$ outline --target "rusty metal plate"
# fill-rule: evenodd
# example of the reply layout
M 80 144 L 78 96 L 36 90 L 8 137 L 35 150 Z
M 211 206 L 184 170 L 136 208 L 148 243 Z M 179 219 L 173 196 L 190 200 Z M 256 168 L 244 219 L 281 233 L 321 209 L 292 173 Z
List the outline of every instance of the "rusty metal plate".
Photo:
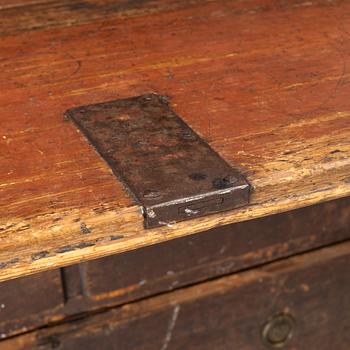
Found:
M 142 207 L 146 228 L 170 225 L 175 222 L 235 208 L 247 204 L 249 199 L 250 187 L 242 174 L 227 163 L 171 109 L 166 98 L 155 94 L 147 94 L 141 96 L 75 108 L 67 111 L 66 115 L 73 120 L 89 141 L 110 166 L 115 175 L 125 184 L 135 199 Z

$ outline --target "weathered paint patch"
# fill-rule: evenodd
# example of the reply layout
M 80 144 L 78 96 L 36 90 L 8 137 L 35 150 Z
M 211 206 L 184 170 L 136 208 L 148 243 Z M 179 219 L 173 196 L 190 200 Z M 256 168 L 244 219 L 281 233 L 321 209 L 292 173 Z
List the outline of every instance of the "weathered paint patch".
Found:
M 81 243 L 64 246 L 60 248 L 55 251 L 57 253 L 63 253 L 76 250 L 81 249 L 92 246 L 96 245 L 94 244 L 96 243 L 82 242 Z
M 110 238 L 111 241 L 118 240 L 124 238 L 124 236 L 122 235 L 111 235 Z
M 43 251 L 36 253 L 32 254 L 31 258 L 33 262 L 34 261 L 39 260 L 48 256 L 49 254 L 49 252 L 47 251 Z
M 87 234 L 91 233 L 91 229 L 88 228 L 84 222 L 81 222 L 80 225 L 80 229 L 83 234 Z
M 0 269 L 6 268 L 10 266 L 11 265 L 15 264 L 19 262 L 19 258 L 14 258 L 10 260 L 5 262 L 1 262 L 0 265 Z

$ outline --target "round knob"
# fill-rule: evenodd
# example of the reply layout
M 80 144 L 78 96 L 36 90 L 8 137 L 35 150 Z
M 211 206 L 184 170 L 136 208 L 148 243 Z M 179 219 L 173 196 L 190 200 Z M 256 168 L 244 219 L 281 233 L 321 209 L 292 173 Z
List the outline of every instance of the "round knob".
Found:
M 265 325 L 262 331 L 262 337 L 265 344 L 269 347 L 273 349 L 278 348 L 283 348 L 288 342 L 292 338 L 294 329 L 294 321 L 292 317 L 286 314 L 281 314 L 271 318 Z

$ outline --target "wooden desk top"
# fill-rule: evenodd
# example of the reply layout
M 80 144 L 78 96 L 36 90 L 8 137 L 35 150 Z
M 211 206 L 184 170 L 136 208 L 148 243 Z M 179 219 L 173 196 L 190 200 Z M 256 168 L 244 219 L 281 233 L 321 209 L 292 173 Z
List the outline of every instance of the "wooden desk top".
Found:
M 345 1 L 275 1 L 263 0 L 241 1 L 154 0 L 146 1 L 110 1 L 0 0 L 0 247 L 0 281 L 85 260 L 133 249 L 205 230 L 220 225 L 251 219 L 350 195 L 350 89 L 348 67 L 350 63 L 350 3 Z M 246 207 L 161 228 L 145 230 L 139 207 L 133 202 L 102 159 L 95 153 L 72 123 L 63 120 L 64 111 L 72 107 L 143 94 L 149 92 L 170 96 L 172 108 L 190 125 L 228 162 L 239 166 L 253 187 L 251 204 Z

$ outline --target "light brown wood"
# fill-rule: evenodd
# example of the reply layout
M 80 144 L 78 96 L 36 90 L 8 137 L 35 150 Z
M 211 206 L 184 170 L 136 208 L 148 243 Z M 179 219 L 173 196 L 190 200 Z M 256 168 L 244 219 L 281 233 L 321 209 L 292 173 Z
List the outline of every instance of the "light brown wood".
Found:
M 287 2 L 256 0 L 247 2 L 225 1 L 183 2 L 153 1 L 138 7 L 136 16 L 132 8 L 105 11 L 109 1 L 88 1 L 97 6 L 63 6 L 64 11 L 57 11 L 54 23 L 46 20 L 54 14 L 49 1 L 26 7 L 25 16 L 30 22 L 19 21 L 24 17 L 20 6 L 7 8 L 4 0 L 0 7 L 0 23 L 16 23 L 8 27 L 1 26 L 0 45 L 0 280 L 7 279 L 128 250 L 195 233 L 224 224 L 251 219 L 350 195 L 350 108 L 348 71 L 350 44 L 350 3 L 339 1 Z M 238 165 L 253 186 L 251 204 L 247 207 L 154 230 L 143 230 L 139 207 L 133 203 L 107 166 L 90 147 L 74 126 L 63 118 L 64 111 L 71 107 L 142 94 L 153 91 L 171 97 L 171 104 L 178 113 L 229 162 Z

